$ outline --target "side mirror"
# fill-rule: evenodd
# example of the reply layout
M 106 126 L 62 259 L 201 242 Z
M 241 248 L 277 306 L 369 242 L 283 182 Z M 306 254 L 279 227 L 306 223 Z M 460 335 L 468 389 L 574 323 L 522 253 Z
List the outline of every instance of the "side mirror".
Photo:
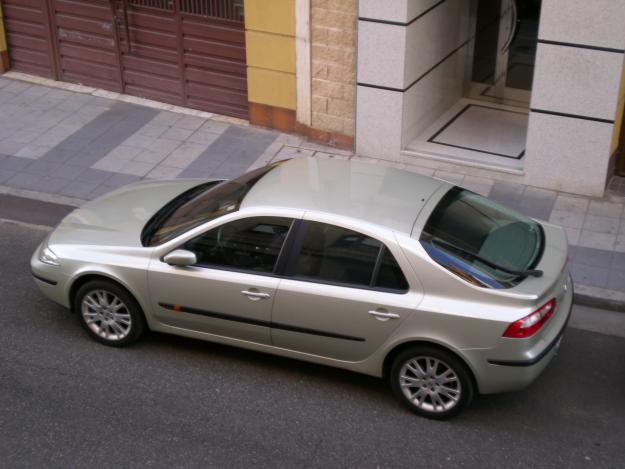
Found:
M 182 249 L 177 249 L 165 255 L 162 260 L 166 263 L 172 266 L 186 267 L 197 263 L 197 258 L 194 252 Z

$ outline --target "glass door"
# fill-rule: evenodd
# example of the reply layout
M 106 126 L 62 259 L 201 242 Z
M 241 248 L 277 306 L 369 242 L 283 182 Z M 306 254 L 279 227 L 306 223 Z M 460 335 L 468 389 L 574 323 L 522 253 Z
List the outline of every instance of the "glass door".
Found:
M 477 5 L 475 42 L 472 69 L 471 97 L 499 103 L 525 107 L 529 106 L 537 43 L 541 0 L 479 0 Z

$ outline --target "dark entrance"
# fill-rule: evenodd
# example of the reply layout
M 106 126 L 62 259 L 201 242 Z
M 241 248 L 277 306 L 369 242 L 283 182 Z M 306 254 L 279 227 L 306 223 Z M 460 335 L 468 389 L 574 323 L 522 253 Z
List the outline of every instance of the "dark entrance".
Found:
M 2 0 L 10 57 L 13 69 L 46 77 L 103 88 L 109 90 L 238 117 L 248 118 L 243 1 L 237 0 Z

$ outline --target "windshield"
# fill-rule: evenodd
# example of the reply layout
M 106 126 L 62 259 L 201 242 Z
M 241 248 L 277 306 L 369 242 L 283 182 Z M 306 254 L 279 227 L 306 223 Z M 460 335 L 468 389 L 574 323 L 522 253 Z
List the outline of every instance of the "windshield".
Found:
M 250 172 L 230 181 L 225 181 L 198 192 L 188 191 L 175 198 L 156 213 L 144 228 L 142 236 L 143 244 L 147 246 L 153 246 L 161 244 L 174 238 L 186 231 L 225 214 L 238 210 L 243 199 L 256 182 L 278 164 L 273 164 Z
M 528 218 L 477 194 L 456 187 L 445 195 L 430 217 L 422 233 L 420 241 L 432 259 L 456 274 L 476 284 L 493 288 L 508 288 L 517 284 L 526 276 L 540 271 L 528 271 L 538 263 L 543 247 L 543 238 L 542 229 L 539 224 Z

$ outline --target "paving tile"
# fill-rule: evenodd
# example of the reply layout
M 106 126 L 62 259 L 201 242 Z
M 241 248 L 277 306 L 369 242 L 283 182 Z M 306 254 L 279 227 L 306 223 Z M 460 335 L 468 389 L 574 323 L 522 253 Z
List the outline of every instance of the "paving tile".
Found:
M 148 148 L 156 139 L 156 137 L 152 137 L 136 133 L 131 136 L 122 143 L 126 145 L 143 148 Z
M 165 111 L 161 111 L 150 121 L 150 125 L 164 125 L 171 126 L 183 117 L 181 114 Z
M 57 177 L 71 180 L 78 179 L 81 174 L 85 172 L 87 168 L 83 166 L 79 166 L 67 164 L 61 164 L 58 168 L 52 171 L 49 176 L 53 177 Z
M 607 286 L 609 275 L 609 270 L 607 269 L 597 267 L 593 267 L 572 263 L 570 266 L 570 271 L 574 281 L 574 283 L 584 285 L 604 288 Z
M 60 190 L 59 193 L 66 196 L 79 198 L 82 199 L 87 199 L 90 193 L 92 193 L 97 185 L 92 183 L 77 181 L 72 181 Z
M 71 183 L 71 180 L 63 178 L 51 177 L 43 177 L 39 182 L 38 191 L 47 193 L 56 194 L 61 192 L 67 185 Z
M 104 158 L 115 159 L 130 161 L 142 151 L 142 149 L 137 147 L 126 145 L 120 145 L 110 151 Z
M 201 131 L 206 131 L 220 134 L 227 130 L 230 126 L 232 125 L 226 122 L 216 121 L 209 118 L 200 128 Z
M 178 177 L 178 176 L 183 170 L 182 168 L 168 167 L 169 166 L 158 165 L 151 171 L 146 175 L 146 179 L 174 179 Z
M 159 137 L 147 148 L 153 152 L 162 154 L 164 156 L 168 155 L 181 145 L 180 141 L 168 139 L 161 138 Z
M 118 171 L 120 173 L 139 176 L 144 176 L 153 169 L 154 169 L 155 165 L 150 163 L 146 163 L 134 161 L 128 161 L 125 165 L 121 167 Z
M 160 138 L 163 138 L 181 141 L 185 140 L 193 134 L 194 130 L 183 129 L 181 128 L 171 127 L 162 134 Z
M 614 247 L 615 252 L 625 252 L 625 234 L 618 234 L 617 237 Z
M 579 243 L 579 239 L 581 235 L 581 231 L 580 229 L 570 228 L 564 227 L 564 228 L 569 245 L 576 245 Z
M 430 177 L 434 175 L 434 169 L 424 168 L 412 165 L 406 165 L 405 168 L 406 171 L 412 172 Z M 492 198 L 492 188 L 491 191 L 491 195 L 488 196 Z
M 614 252 L 612 258 L 612 263 L 610 267 L 612 270 L 616 270 L 625 271 L 625 252 Z
M 585 216 L 584 212 L 553 210 L 551 213 L 548 221 L 563 227 L 578 229 L 583 228 Z
M 156 164 L 160 163 L 164 159 L 165 159 L 167 155 L 157 152 L 150 150 L 144 150 L 132 159 L 134 161 L 146 163 Z
M 36 159 L 42 156 L 49 151 L 52 147 L 45 145 L 41 145 L 29 144 L 24 147 L 15 154 L 16 157 L 19 157 L 32 159 Z
M 14 143 L 27 144 L 32 142 L 38 138 L 40 134 L 38 132 L 34 131 L 29 128 L 23 129 L 13 133 L 9 138 L 9 141 Z
M 586 230 L 582 230 L 579 241 L 579 246 L 588 247 L 598 249 L 609 250 L 613 250 L 616 240 L 616 235 L 613 234 L 601 233 Z
M 140 180 L 141 178 L 139 176 L 119 173 L 120 174 L 113 174 L 106 182 L 107 185 L 112 186 L 120 187 Z
M 518 203 L 524 191 L 525 187 L 523 185 L 500 181 L 496 181 L 494 184 L 489 197 L 494 200 L 507 205 L 516 206 Z
M 189 142 L 200 144 L 207 146 L 213 143 L 219 136 L 219 134 L 214 133 L 206 131 L 198 130 L 191 135 L 186 141 Z
M 61 167 L 60 163 L 44 161 L 42 160 L 33 160 L 29 165 L 22 169 L 22 172 L 35 175 L 44 176 L 48 176 L 54 171 Z
M 545 220 L 549 219 L 552 210 L 557 196 L 556 192 L 544 189 L 532 187 L 526 187 L 526 188 L 518 202 L 517 209 L 526 215 L 532 217 Z
M 0 153 L 10 155 L 14 155 L 20 151 L 26 144 L 14 142 L 3 140 L 0 143 Z
M 588 209 L 589 203 L 588 199 L 581 197 L 565 195 L 560 195 L 557 196 L 553 209 L 554 210 L 569 212 L 580 212 L 585 213 Z
M 180 168 L 185 168 L 191 164 L 206 148 L 202 145 L 191 143 L 184 143 L 162 161 L 163 165 Z
M 608 279 L 606 287 L 612 290 L 625 291 L 625 270 L 610 270 L 608 275 Z
M 88 200 L 92 200 L 96 198 L 111 192 L 116 189 L 120 187 L 108 185 L 104 183 L 97 186 L 87 197 Z
M 71 159 L 78 155 L 78 151 L 65 148 L 56 147 L 52 147 L 48 152 L 42 155 L 41 159 L 47 161 L 61 163 L 65 163 Z
M 614 218 L 602 216 L 590 215 L 590 214 L 586 216 L 584 224 L 583 229 L 600 233 L 616 234 L 619 229 L 619 224 L 620 220 L 618 218 Z
M 76 179 L 82 182 L 96 183 L 99 184 L 103 183 L 109 179 L 114 173 L 97 169 L 92 168 L 88 168 L 79 174 L 75 179 Z
M 111 157 L 106 157 L 101 159 L 91 166 L 91 168 L 104 171 L 114 172 L 119 172 L 121 168 L 125 166 L 129 161 L 127 160 L 119 159 Z
M 16 188 L 37 191 L 41 181 L 42 177 L 38 175 L 29 174 L 25 173 L 18 173 L 10 179 L 6 181 L 6 185 Z
M 149 123 L 137 131 L 137 135 L 141 135 L 155 138 L 160 137 L 165 131 L 169 129 L 169 126 L 165 125 L 153 124 Z
M 12 83 L 11 83 L 3 88 L 4 91 L 8 91 L 14 93 L 20 93 L 26 90 L 32 86 L 32 85 L 26 82 L 21 81 L 17 80 L 12 80 Z
M 611 268 L 613 260 L 613 251 L 603 250 L 578 246 L 572 259 L 574 263 L 594 267 L 599 267 L 607 269 Z
M 29 165 L 33 160 L 28 159 L 11 156 L 7 156 L 0 161 L 0 169 L 14 171 L 19 171 Z
M 2 169 L 0 167 L 0 184 L 4 183 L 16 175 L 17 173 L 18 172 L 10 170 Z
M 314 153 L 314 151 L 309 149 L 303 149 L 295 147 L 287 146 L 283 146 L 283 148 L 277 153 L 273 159 L 273 161 L 279 161 L 291 159 L 296 158 L 300 158 L 311 157 Z
M 173 123 L 172 127 L 175 128 L 184 129 L 194 131 L 201 127 L 205 122 L 207 120 L 199 117 L 191 116 L 183 116 L 182 118 Z
M 601 216 L 606 217 L 619 218 L 623 212 L 623 204 L 614 203 L 602 201 L 591 201 L 589 207 L 588 212 L 590 215 Z
M 438 170 L 434 172 L 433 178 L 434 177 L 456 185 L 460 185 L 464 179 L 464 174 L 460 174 L 452 172 L 446 171 Z

